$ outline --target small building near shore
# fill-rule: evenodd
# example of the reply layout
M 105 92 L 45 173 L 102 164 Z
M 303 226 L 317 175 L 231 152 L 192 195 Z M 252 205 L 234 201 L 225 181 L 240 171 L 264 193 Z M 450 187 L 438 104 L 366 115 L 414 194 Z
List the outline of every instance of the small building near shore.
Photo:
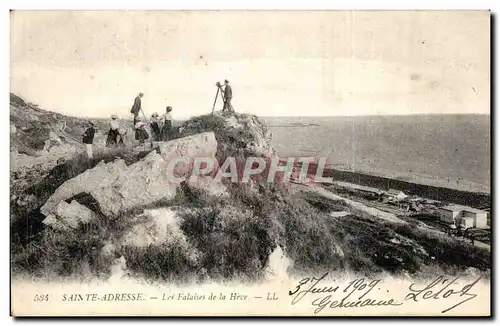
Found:
M 389 197 L 390 200 L 399 201 L 397 202 L 405 200 L 408 196 L 402 191 L 394 189 L 391 189 L 384 194 L 388 197 Z
M 460 223 L 459 224 L 463 226 L 466 229 L 475 227 L 474 226 L 474 219 L 470 217 L 464 217 L 460 219 Z
M 487 228 L 487 212 L 482 210 L 460 205 L 449 205 L 439 208 L 440 220 L 448 223 L 452 223 L 469 225 L 469 227 L 482 228 Z

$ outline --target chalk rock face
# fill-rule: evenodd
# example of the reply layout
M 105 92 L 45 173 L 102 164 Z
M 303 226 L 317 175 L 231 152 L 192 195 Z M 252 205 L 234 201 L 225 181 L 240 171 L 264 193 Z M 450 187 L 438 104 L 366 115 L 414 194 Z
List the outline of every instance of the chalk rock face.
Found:
M 47 216 L 59 202 L 66 200 L 80 193 L 88 193 L 98 202 L 102 213 L 108 216 L 115 216 L 122 212 L 138 206 L 144 206 L 165 198 L 173 198 L 176 193 L 175 185 L 168 182 L 167 164 L 158 153 L 152 152 L 141 160 L 127 167 L 123 159 L 106 164 L 102 162 L 92 169 L 88 170 L 74 178 L 67 181 L 57 189 L 41 209 L 42 213 Z
M 241 124 L 246 132 L 253 136 L 253 140 L 249 142 L 248 147 L 253 149 L 257 153 L 267 157 L 271 157 L 276 155 L 274 148 L 270 144 L 272 136 L 268 131 L 264 123 L 261 122 L 257 116 L 251 115 L 239 115 L 239 124 Z
M 234 116 L 230 116 L 225 119 L 226 126 L 230 128 L 241 129 L 243 128 L 243 125 L 239 123 L 237 118 Z
M 277 246 L 270 255 L 267 264 L 265 268 L 265 274 L 267 279 L 275 279 L 282 280 L 283 278 L 288 276 L 288 268 L 293 267 L 293 261 L 289 258 L 288 258 L 283 250 L 280 246 Z
M 272 138 L 272 134 L 268 130 L 266 125 L 255 115 L 243 114 L 238 114 L 235 116 L 225 117 L 225 132 L 230 135 L 238 142 L 243 142 L 246 148 L 261 156 L 270 158 L 276 156 L 276 150 L 271 146 L 270 142 Z
M 138 218 L 141 219 L 117 241 L 117 245 L 123 247 L 128 247 L 140 249 L 144 249 L 154 247 L 169 248 L 177 248 L 183 252 L 188 260 L 194 263 L 198 260 L 200 254 L 197 249 L 190 244 L 187 239 L 181 228 L 182 218 L 179 216 L 177 211 L 170 207 L 168 208 L 148 209 Z
M 202 189 L 206 191 L 210 195 L 221 197 L 228 197 L 229 193 L 226 186 L 222 183 L 217 181 L 211 176 L 198 176 L 195 178 L 189 178 L 187 182 L 190 187 L 198 189 Z
M 179 242 L 187 244 L 187 240 L 184 234 L 180 228 L 180 220 L 175 211 L 170 208 L 160 208 L 158 209 L 153 209 L 145 210 L 143 215 L 138 223 L 123 236 L 119 242 L 121 245 L 137 247 L 146 247 L 152 245 L 171 244 L 169 243 Z
M 214 159 L 217 151 L 217 141 L 213 132 L 205 132 L 165 142 L 157 142 L 156 145 L 159 150 L 161 156 L 168 164 L 175 158 L 183 157 L 185 160 L 181 162 L 177 162 L 174 167 L 172 165 L 174 177 L 190 176 L 195 158 L 209 158 Z
M 101 162 L 93 168 L 88 170 L 77 176 L 63 183 L 54 193 L 40 209 L 41 213 L 46 216 L 50 214 L 58 203 L 66 200 L 80 193 L 90 193 L 94 190 L 112 183 L 113 181 L 117 179 L 121 171 L 125 170 L 127 167 L 124 160 L 117 160 L 110 163 Z
M 157 152 L 151 152 L 141 160 L 125 168 L 118 174 L 117 178 L 111 178 L 109 182 L 101 185 L 91 191 L 91 195 L 99 202 L 102 213 L 106 215 L 117 215 L 121 212 L 137 207 L 148 205 L 162 199 L 170 199 L 176 196 L 176 185 L 168 181 L 167 164 Z
M 217 149 L 217 141 L 213 132 L 205 132 L 165 142 L 158 142 L 155 144 L 159 147 L 160 154 L 165 161 L 168 162 L 174 158 L 179 157 L 186 157 L 190 158 L 199 157 L 215 157 Z
M 44 224 L 52 226 L 55 228 L 65 228 L 67 227 L 77 229 L 80 223 L 88 223 L 95 217 L 92 211 L 86 207 L 74 200 L 69 204 L 64 201 L 60 201 L 54 208 L 53 212 L 43 221 Z
M 49 226 L 54 229 L 63 231 L 67 231 L 69 230 L 69 226 L 65 224 L 60 220 L 53 214 L 48 214 L 46 218 L 42 221 L 42 223 Z

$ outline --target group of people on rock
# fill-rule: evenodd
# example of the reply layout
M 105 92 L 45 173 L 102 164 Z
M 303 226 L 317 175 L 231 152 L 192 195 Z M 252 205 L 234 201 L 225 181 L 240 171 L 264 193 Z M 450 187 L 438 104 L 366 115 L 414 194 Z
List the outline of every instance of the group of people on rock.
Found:
M 152 114 L 149 123 L 150 128 L 152 135 L 153 141 L 167 141 L 171 139 L 173 123 L 172 122 L 172 107 L 167 105 L 165 114 L 161 116 L 156 112 Z M 141 103 L 141 98 L 143 97 L 143 93 L 139 93 L 135 99 L 132 107 L 131 112 L 134 116 L 135 139 L 142 143 L 150 137 L 145 128 L 149 122 L 143 120 L 139 115 L 140 112 L 142 112 Z
M 171 139 L 173 123 L 172 122 L 172 107 L 167 105 L 165 114 L 161 116 L 157 113 L 153 113 L 149 122 L 150 128 L 152 133 L 153 141 L 166 141 Z M 107 133 L 106 143 L 106 147 L 114 148 L 115 147 L 124 147 L 127 133 L 127 128 L 120 125 L 117 115 L 112 115 L 109 124 L 109 129 Z M 142 119 L 139 115 L 141 111 L 141 98 L 143 97 L 143 93 L 139 93 L 135 99 L 131 111 L 134 116 L 133 127 L 135 131 L 135 140 L 138 140 L 140 144 L 144 144 L 146 140 L 150 137 L 146 129 L 148 122 Z M 85 144 L 88 157 L 93 158 L 92 146 L 96 129 L 95 124 L 90 120 L 83 136 L 83 143 Z
M 172 106 L 167 106 L 165 114 L 160 117 L 158 113 L 154 112 L 151 118 L 150 124 L 153 136 L 155 141 L 167 141 L 171 139 L 173 127 L 172 118 Z
M 138 140 L 140 144 L 144 144 L 150 137 L 146 129 L 148 123 L 152 134 L 152 141 L 167 141 L 172 139 L 173 135 L 172 110 L 172 106 L 167 106 L 164 114 L 160 116 L 157 112 L 153 113 L 149 121 L 147 121 L 143 112 L 141 100 L 144 95 L 141 91 L 135 98 L 133 105 L 130 111 L 133 115 L 133 128 L 135 131 L 135 140 Z M 107 133 L 106 147 L 124 147 L 127 133 L 127 128 L 121 126 L 116 115 L 112 115 L 109 124 L 109 129 Z M 218 82 L 217 85 L 222 92 L 224 101 L 223 113 L 235 113 L 231 104 L 232 94 L 232 90 L 228 80 L 224 81 L 224 90 Z M 86 146 L 87 154 L 89 158 L 93 158 L 92 146 L 96 130 L 94 122 L 89 121 L 88 127 L 83 136 L 83 142 Z M 144 119 L 140 118 L 140 113 L 144 115 Z

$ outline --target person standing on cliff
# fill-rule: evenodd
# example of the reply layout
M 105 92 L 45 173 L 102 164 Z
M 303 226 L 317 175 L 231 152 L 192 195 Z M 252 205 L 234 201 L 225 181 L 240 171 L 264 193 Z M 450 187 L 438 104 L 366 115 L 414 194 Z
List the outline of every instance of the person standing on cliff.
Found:
M 158 113 L 154 112 L 156 113 L 153 113 L 150 120 L 150 124 L 152 133 L 153 140 L 156 141 L 160 141 L 161 139 L 161 131 L 159 125 L 160 119 Z
M 91 121 L 89 121 L 88 126 L 83 136 L 83 143 L 85 144 L 86 148 L 87 155 L 89 159 L 93 159 L 93 152 L 92 148 L 95 132 L 94 123 Z
M 111 117 L 110 125 L 109 123 L 110 128 L 108 132 L 108 136 L 106 142 L 106 147 L 116 147 L 117 145 L 117 140 L 118 138 L 120 125 L 117 116 L 113 114 Z
M 224 82 L 225 87 L 224 88 L 223 94 L 224 98 L 224 106 L 222 111 L 225 113 L 234 113 L 234 110 L 232 106 L 231 102 L 233 95 L 231 86 L 229 85 L 229 81 L 226 79 Z
M 141 100 L 144 94 L 141 91 L 136 97 L 134 101 L 134 103 L 131 109 L 131 113 L 134 114 L 134 127 L 137 122 L 137 118 L 142 108 L 141 105 Z
M 172 134 L 172 116 L 171 111 L 172 113 L 172 108 L 171 106 L 167 106 L 166 111 L 166 113 L 162 116 L 163 124 L 161 135 L 161 139 L 164 141 L 168 141 L 170 138 Z
M 138 140 L 141 145 L 145 143 L 145 139 L 146 140 L 150 137 L 145 129 L 146 123 L 139 117 L 137 117 L 137 121 L 135 125 L 135 139 Z

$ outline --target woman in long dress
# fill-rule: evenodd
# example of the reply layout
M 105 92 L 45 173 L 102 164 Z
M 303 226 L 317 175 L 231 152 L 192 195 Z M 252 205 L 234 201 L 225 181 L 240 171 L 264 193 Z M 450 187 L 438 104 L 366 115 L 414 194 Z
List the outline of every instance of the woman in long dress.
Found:
M 138 139 L 140 144 L 144 144 L 145 142 L 149 137 L 149 136 L 146 130 L 145 129 L 145 124 L 140 117 L 137 117 L 136 120 L 137 121 L 135 125 L 135 138 L 137 141 Z

